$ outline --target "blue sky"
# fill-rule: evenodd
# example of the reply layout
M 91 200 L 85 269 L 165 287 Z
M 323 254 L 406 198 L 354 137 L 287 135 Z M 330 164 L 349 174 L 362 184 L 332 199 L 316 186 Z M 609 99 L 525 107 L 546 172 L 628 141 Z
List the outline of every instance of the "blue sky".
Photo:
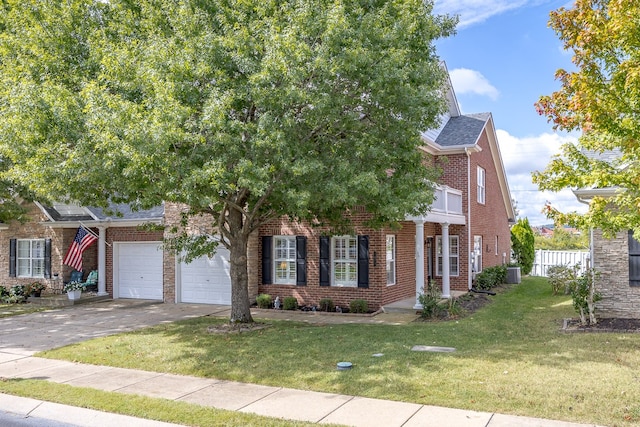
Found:
M 571 7 L 572 2 L 565 0 L 435 0 L 435 13 L 459 14 L 460 20 L 456 36 L 436 41 L 438 55 L 446 62 L 462 113 L 492 112 L 512 196 L 516 200 L 521 217 L 527 217 L 533 226 L 550 223 L 541 212 L 546 200 L 562 211 L 585 211 L 585 206 L 580 204 L 569 190 L 557 193 L 540 192 L 531 181 L 531 171 L 543 170 L 563 142 L 575 141 L 576 135 L 555 132 L 545 118 L 537 114 L 534 104 L 541 95 L 548 95 L 561 87 L 554 77 L 558 68 L 572 69 L 571 53 L 563 50 L 561 41 L 548 26 L 549 12 L 562 7 Z

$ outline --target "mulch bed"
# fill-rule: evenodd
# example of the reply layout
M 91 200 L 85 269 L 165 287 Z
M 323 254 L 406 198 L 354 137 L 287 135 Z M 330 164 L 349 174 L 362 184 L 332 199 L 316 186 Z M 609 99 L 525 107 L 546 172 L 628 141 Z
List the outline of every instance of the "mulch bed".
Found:
M 627 319 L 619 318 L 597 319 L 596 325 L 581 325 L 579 319 L 575 319 L 565 319 L 563 323 L 563 331 L 568 332 L 606 332 L 629 333 L 640 333 L 640 319 Z

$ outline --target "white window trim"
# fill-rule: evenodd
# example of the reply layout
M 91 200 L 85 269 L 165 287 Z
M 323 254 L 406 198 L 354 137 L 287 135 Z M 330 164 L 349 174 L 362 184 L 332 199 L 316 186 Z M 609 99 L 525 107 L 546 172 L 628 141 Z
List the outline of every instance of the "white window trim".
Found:
M 358 267 L 358 253 L 357 255 L 358 243 L 357 236 L 352 236 L 347 235 L 343 236 L 335 236 L 331 238 L 331 286 L 340 287 L 357 287 L 358 285 L 357 279 L 358 275 L 357 269 Z M 336 276 L 337 270 L 337 265 L 342 263 L 353 264 L 355 268 L 355 272 L 354 279 L 350 281 L 346 280 L 342 281 L 337 280 Z M 336 255 L 336 243 L 339 241 L 346 241 L 347 245 L 346 246 L 347 258 L 338 258 Z M 355 256 L 352 258 L 348 257 L 349 248 L 351 243 L 355 243 Z
M 45 239 L 16 239 L 16 276 L 22 278 L 44 278 L 45 248 Z M 29 242 L 29 257 L 20 257 L 20 242 Z M 42 256 L 41 258 L 33 256 L 33 244 L 36 242 L 40 242 L 42 246 Z M 42 274 L 35 275 L 34 272 L 33 260 L 42 260 Z M 27 275 L 23 274 L 20 274 L 21 268 L 21 262 L 28 262 L 28 269 L 29 271 Z
M 451 260 L 453 259 L 457 260 L 455 261 L 456 271 L 454 272 L 450 272 L 450 277 L 459 277 L 460 268 L 459 259 L 460 261 L 459 253 L 460 249 L 459 244 L 459 235 L 449 235 L 449 245 L 450 249 L 457 246 L 457 253 L 454 254 L 450 251 L 450 269 L 455 265 Z M 438 235 L 436 238 L 436 276 L 440 277 L 442 276 L 441 265 L 442 263 L 439 261 L 442 257 L 441 252 L 442 240 L 442 236 Z
M 296 285 L 296 236 L 273 236 L 273 284 L 283 284 L 287 285 L 291 284 Z M 278 240 L 283 240 L 287 241 L 287 252 L 293 247 L 293 257 L 285 256 L 287 257 L 277 257 L 277 244 Z M 278 278 L 278 269 L 279 263 L 287 263 L 287 268 L 292 269 L 293 274 L 293 278 Z M 289 270 L 289 275 L 291 274 L 291 270 Z M 292 263 L 293 267 L 290 267 Z
M 385 240 L 386 244 L 385 246 L 386 270 L 386 274 L 387 286 L 391 286 L 396 284 L 397 279 L 396 274 L 396 235 L 387 235 Z M 389 253 L 388 244 L 391 238 L 392 244 L 391 253 Z M 389 280 L 389 276 L 390 272 L 392 275 L 392 281 Z
M 478 165 L 477 170 L 477 202 L 484 205 L 486 202 L 486 170 Z

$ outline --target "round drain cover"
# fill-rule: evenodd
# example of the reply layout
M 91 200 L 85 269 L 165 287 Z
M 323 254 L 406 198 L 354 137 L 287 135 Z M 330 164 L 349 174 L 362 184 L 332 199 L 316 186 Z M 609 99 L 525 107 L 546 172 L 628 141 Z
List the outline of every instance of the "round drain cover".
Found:
M 350 362 L 338 362 L 337 365 L 337 369 L 340 370 L 347 370 L 352 368 L 352 363 Z

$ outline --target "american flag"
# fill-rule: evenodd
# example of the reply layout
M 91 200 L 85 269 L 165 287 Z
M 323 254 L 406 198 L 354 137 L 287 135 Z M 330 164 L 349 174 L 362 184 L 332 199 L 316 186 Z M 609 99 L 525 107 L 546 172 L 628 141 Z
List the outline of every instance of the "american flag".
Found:
M 82 271 L 82 254 L 84 250 L 97 240 L 96 236 L 90 233 L 82 227 L 79 227 L 73 241 L 70 246 L 64 259 L 63 264 L 71 266 L 78 271 Z

